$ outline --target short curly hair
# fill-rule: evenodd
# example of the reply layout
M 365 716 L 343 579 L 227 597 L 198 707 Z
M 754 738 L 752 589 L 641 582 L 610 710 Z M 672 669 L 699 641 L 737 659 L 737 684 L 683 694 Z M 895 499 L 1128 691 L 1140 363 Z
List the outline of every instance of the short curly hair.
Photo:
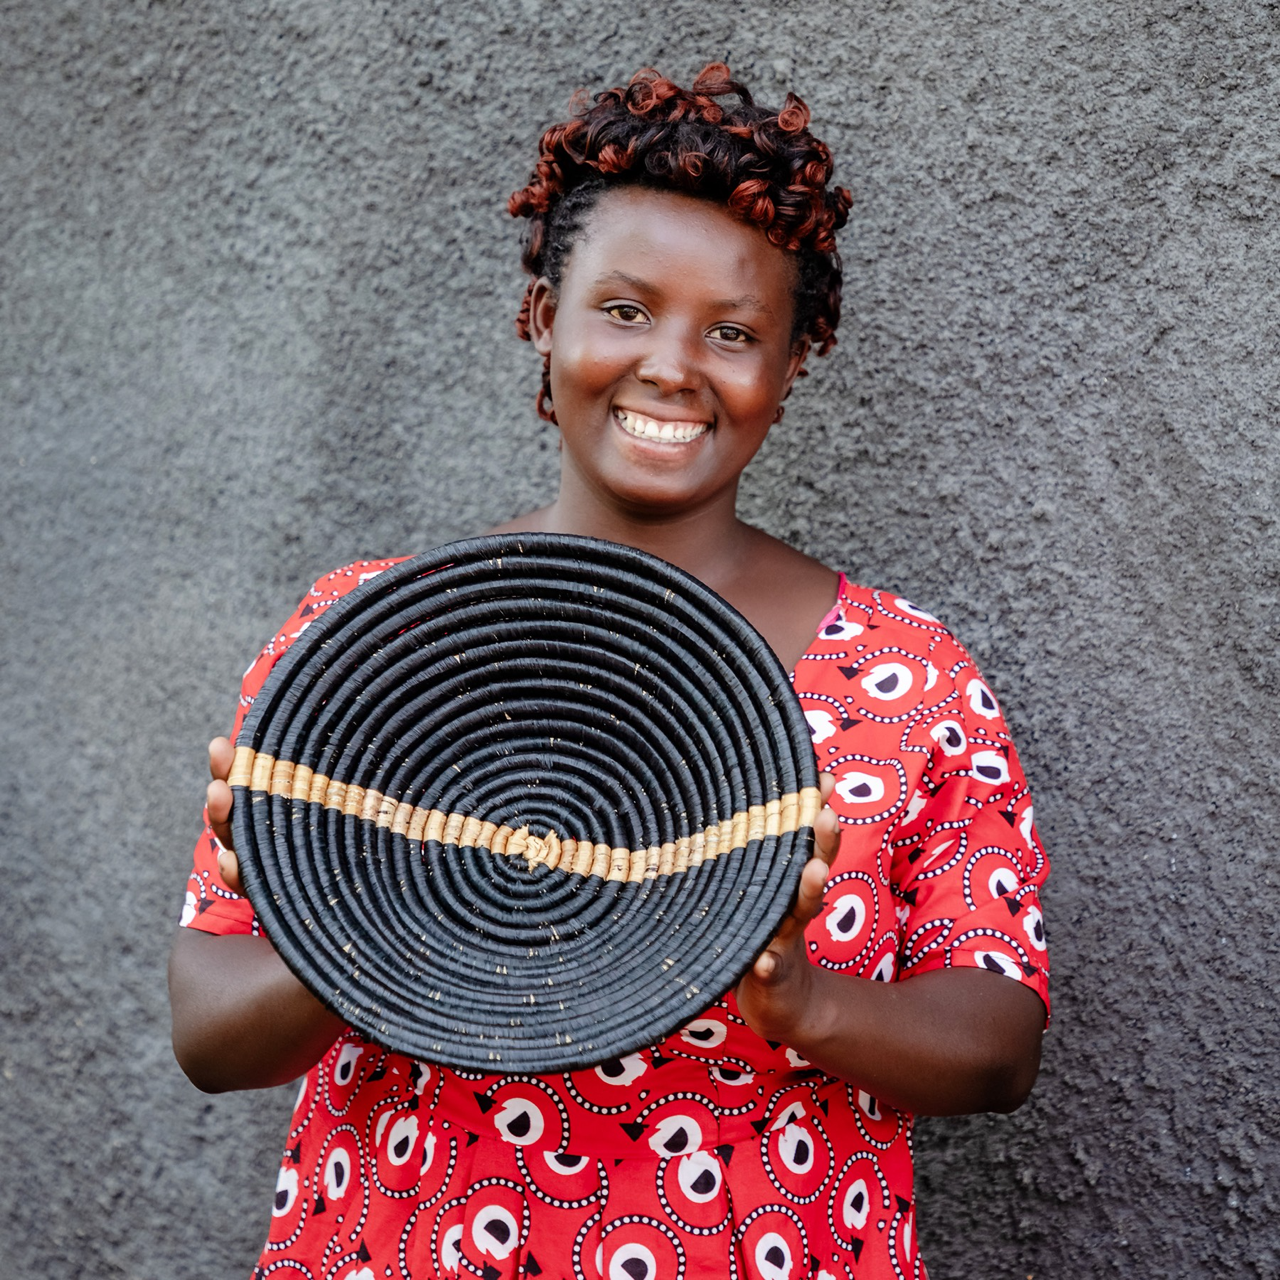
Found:
M 604 90 L 591 99 L 575 94 L 569 120 L 550 126 L 540 138 L 539 157 L 529 183 L 509 198 L 509 213 L 529 220 L 522 239 L 522 263 L 531 277 L 516 323 L 520 338 L 530 340 L 530 304 L 535 281 L 545 276 L 557 290 L 573 242 L 599 197 L 612 188 L 628 184 L 673 191 L 716 202 L 745 223 L 761 228 L 772 243 L 797 256 L 795 338 L 808 337 L 820 356 L 832 349 L 840 316 L 842 273 L 834 233 L 845 224 L 852 198 L 846 188 L 829 186 L 834 168 L 828 147 L 809 132 L 810 109 L 791 92 L 780 111 L 760 106 L 724 63 L 709 63 L 686 90 L 649 67 L 636 72 L 627 86 Z M 554 422 L 547 357 L 538 399 L 539 416 Z

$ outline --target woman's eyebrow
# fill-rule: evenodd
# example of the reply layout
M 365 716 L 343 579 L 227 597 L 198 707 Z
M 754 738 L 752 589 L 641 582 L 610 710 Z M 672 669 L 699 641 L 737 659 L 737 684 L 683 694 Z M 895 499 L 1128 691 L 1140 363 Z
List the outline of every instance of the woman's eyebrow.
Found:
M 715 299 L 709 305 L 714 310 L 752 310 L 771 315 L 774 310 L 758 295 L 747 294 L 734 298 Z M 621 285 L 639 292 L 649 293 L 656 291 L 656 287 L 648 281 L 621 271 L 609 271 L 596 278 L 595 286 Z
M 610 285 L 621 285 L 640 292 L 652 292 L 654 287 L 644 279 L 632 276 L 624 272 L 615 270 L 603 274 L 596 279 L 595 283 L 596 287 Z
M 736 298 L 717 299 L 711 304 L 714 309 L 721 310 L 751 310 L 772 315 L 773 309 L 764 300 L 755 295 L 743 295 Z

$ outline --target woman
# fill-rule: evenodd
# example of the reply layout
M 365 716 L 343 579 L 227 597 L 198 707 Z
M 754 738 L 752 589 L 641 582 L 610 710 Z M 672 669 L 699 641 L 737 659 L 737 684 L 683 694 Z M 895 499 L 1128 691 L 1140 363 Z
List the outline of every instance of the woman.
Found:
M 962 648 L 936 619 L 893 595 L 867 590 L 736 518 L 736 486 L 812 352 L 830 349 L 839 317 L 840 275 L 834 237 L 849 207 L 798 98 L 769 112 L 714 63 L 687 90 L 647 71 L 545 132 L 532 182 L 511 198 L 512 213 L 530 219 L 523 258 L 531 278 L 517 327 L 545 359 L 539 412 L 558 426 L 562 443 L 560 489 L 553 503 L 500 528 L 591 535 L 643 548 L 693 573 L 746 615 L 794 674 L 830 799 L 793 912 L 734 992 L 659 1046 L 591 1069 L 548 1078 L 475 1076 L 412 1061 L 370 1044 L 324 1009 L 283 966 L 242 897 L 230 838 L 229 741 L 213 742 L 207 818 L 171 963 L 175 1053 L 193 1082 L 209 1091 L 272 1085 L 303 1075 L 259 1273 L 369 1280 L 384 1276 L 762 1277 L 923 1275 L 913 1226 L 911 1115 L 1016 1109 L 1034 1083 L 1046 1014 L 1047 970 L 1037 893 L 1048 868 L 1033 831 L 1029 794 L 997 705 Z M 245 678 L 240 715 L 305 619 L 390 561 L 354 565 L 320 580 Z

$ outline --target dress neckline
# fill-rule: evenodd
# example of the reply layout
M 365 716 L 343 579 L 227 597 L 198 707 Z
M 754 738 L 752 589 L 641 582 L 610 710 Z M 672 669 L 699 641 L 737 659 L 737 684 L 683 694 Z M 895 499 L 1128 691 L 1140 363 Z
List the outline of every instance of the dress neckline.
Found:
M 844 605 L 848 602 L 849 581 L 844 571 L 838 571 L 837 591 L 835 600 L 831 607 L 823 616 L 817 626 L 808 646 L 791 670 L 793 680 L 801 664 L 810 657 L 815 644 L 822 639 L 824 630 L 840 618 Z
M 821 620 L 815 632 L 815 639 L 820 638 L 824 629 L 839 617 L 847 596 L 847 591 L 849 583 L 844 571 L 838 571 L 838 577 L 836 598 L 834 603 Z

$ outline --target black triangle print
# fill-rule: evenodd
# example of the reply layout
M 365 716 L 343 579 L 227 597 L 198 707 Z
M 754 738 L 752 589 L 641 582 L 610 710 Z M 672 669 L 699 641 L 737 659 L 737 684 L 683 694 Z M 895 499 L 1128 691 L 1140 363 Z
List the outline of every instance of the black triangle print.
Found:
M 768 1125 L 768 1120 L 759 1120 L 757 1121 L 751 1121 L 751 1127 L 759 1134 L 763 1133 Z
M 1017 818 L 1016 814 L 1007 810 L 1002 811 L 998 811 L 1000 816 L 1005 819 L 1007 823 L 1011 826 L 1015 825 Z
M 358 1260 L 365 1262 L 371 1261 L 371 1256 L 364 1241 L 362 1240 L 357 1254 Z
M 530 1253 L 525 1255 L 523 1262 L 525 1275 L 536 1276 L 542 1274 L 542 1268 L 537 1262 L 533 1255 Z
M 1005 897 L 1004 900 L 1012 916 L 1016 916 L 1021 912 L 1022 908 L 1021 904 L 1011 897 Z
M 839 666 L 838 664 L 837 669 L 847 680 L 853 679 L 857 672 L 857 666 Z
M 647 1126 L 640 1122 L 623 1122 L 619 1125 L 632 1141 L 638 1140 L 643 1134 Z
M 326 1205 L 322 1195 L 317 1194 L 315 1198 L 314 1211 L 317 1214 L 322 1214 L 326 1212 Z
M 900 1196 L 895 1196 L 900 1213 L 910 1211 L 910 1201 Z
M 482 1280 L 501 1280 L 501 1272 L 490 1263 L 485 1263 L 481 1272 Z
M 863 1240 L 859 1238 L 855 1238 L 852 1242 L 851 1247 L 855 1261 L 859 1260 L 863 1245 Z
M 467 1133 L 467 1141 L 466 1145 L 469 1147 L 479 1140 L 480 1135 L 473 1133 Z
M 480 1093 L 474 1093 L 477 1104 L 482 1114 L 487 1114 L 490 1109 L 496 1104 L 492 1099 Z
M 732 1144 L 723 1144 L 714 1148 L 715 1152 L 726 1166 L 729 1164 L 734 1154 L 734 1148 Z

